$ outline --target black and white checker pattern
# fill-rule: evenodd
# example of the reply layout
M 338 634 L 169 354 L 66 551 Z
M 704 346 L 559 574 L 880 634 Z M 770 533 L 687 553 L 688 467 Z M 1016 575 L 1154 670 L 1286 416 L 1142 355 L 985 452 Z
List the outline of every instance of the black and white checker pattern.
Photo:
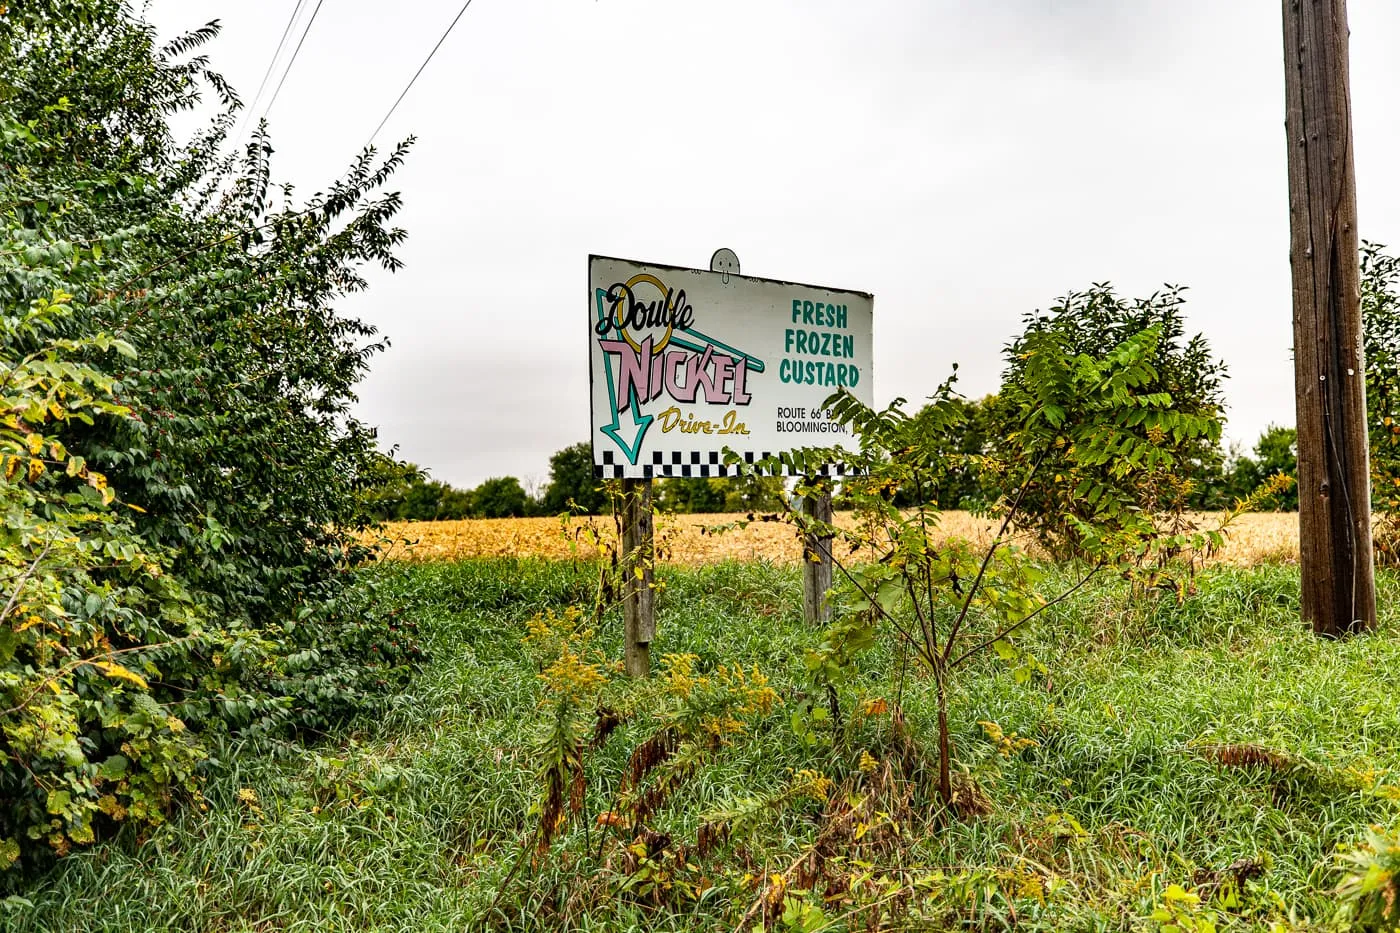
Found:
M 650 453 L 650 462 L 644 461 L 634 465 L 628 463 L 613 450 L 606 449 L 601 452 L 602 463 L 594 463 L 595 478 L 606 479 L 637 478 L 669 478 L 718 477 L 739 476 L 741 471 L 738 465 L 725 465 L 721 453 L 692 451 L 688 453 L 678 451 Z M 777 455 L 776 452 L 758 452 L 748 451 L 743 454 L 744 461 L 749 464 Z M 825 476 L 845 476 L 847 471 L 845 463 L 837 463 L 829 466 L 820 473 Z M 785 467 L 782 475 L 789 475 Z

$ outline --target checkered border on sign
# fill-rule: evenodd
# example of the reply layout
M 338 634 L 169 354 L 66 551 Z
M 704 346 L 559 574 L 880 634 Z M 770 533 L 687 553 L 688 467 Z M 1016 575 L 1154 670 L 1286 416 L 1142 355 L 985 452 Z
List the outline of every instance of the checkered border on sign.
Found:
M 741 471 L 738 465 L 725 465 L 719 452 L 653 452 L 650 462 L 633 465 L 619 460 L 614 450 L 605 450 L 601 452 L 602 462 L 594 465 L 595 478 L 606 479 L 639 478 L 701 478 L 739 476 Z M 848 469 L 844 463 L 836 463 L 820 471 L 820 475 L 837 477 L 846 475 Z M 778 455 L 771 452 L 749 452 L 742 454 L 746 464 Z M 780 475 L 792 475 L 785 467 Z

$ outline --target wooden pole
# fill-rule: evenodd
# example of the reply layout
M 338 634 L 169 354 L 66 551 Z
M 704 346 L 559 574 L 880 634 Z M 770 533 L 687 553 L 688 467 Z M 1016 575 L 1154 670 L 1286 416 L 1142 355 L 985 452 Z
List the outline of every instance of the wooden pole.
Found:
M 650 672 L 650 645 L 655 633 L 653 574 L 654 555 L 652 500 L 652 481 L 648 479 L 623 479 L 622 484 L 622 559 L 621 563 L 624 627 L 624 669 L 628 677 L 647 678 Z
M 833 583 L 832 537 L 828 535 L 818 535 L 806 534 L 803 540 L 803 598 L 804 620 L 811 626 L 824 626 L 830 619 L 830 608 L 825 598 Z M 833 521 L 832 495 L 829 486 L 821 483 L 820 492 L 814 491 L 802 499 L 803 514 L 816 521 L 829 524 Z
M 1374 627 L 1376 621 L 1364 367 L 1359 299 L 1359 258 L 1348 73 L 1348 30 L 1345 0 L 1283 0 L 1284 41 L 1297 421 L 1302 616 L 1319 635 L 1336 637 Z

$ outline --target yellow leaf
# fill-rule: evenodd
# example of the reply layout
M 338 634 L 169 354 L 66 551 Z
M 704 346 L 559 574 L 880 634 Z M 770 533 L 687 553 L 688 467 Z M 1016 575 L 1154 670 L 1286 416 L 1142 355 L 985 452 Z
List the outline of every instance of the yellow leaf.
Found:
M 31 433 L 25 438 L 30 455 L 37 456 L 43 451 L 44 439 L 39 433 Z
M 127 816 L 127 809 L 121 805 L 115 796 L 109 794 L 99 798 L 97 805 L 98 809 L 119 822 Z
M 888 703 L 883 697 L 874 697 L 863 700 L 862 708 L 864 713 L 871 716 L 885 714 L 889 708 Z
M 147 681 L 138 674 L 118 664 L 107 661 L 96 660 L 89 663 L 110 678 L 132 683 L 144 690 L 149 688 Z
M 20 858 L 20 851 L 18 842 L 14 838 L 6 837 L 0 840 L 0 870 L 8 869 Z M 4 7 L 0 5 L 0 16 L 6 12 Z
M 35 482 L 47 470 L 42 461 L 37 459 L 31 459 L 28 463 L 28 478 L 30 482 Z

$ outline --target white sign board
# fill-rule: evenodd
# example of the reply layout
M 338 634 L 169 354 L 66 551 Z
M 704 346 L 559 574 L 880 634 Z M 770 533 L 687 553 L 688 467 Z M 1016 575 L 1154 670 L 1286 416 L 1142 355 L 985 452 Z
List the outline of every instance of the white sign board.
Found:
M 737 467 L 725 468 L 723 450 L 730 447 L 749 463 L 797 446 L 838 446 L 858 451 L 859 439 L 827 417 L 821 403 L 843 385 L 868 405 L 873 403 L 872 338 L 874 301 L 870 294 L 708 271 L 590 256 L 588 298 L 593 450 L 596 475 L 606 478 L 703 477 L 736 474 Z

